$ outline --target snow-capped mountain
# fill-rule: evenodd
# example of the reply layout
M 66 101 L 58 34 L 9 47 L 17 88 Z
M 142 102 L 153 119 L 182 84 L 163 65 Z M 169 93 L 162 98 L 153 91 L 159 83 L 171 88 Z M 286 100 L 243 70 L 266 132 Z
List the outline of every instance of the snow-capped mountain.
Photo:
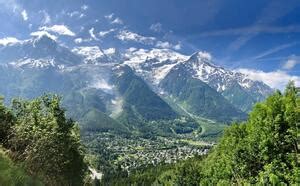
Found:
M 213 65 L 211 56 L 207 53 L 203 52 L 198 52 L 194 54 L 186 61 L 183 64 L 191 74 L 191 76 L 200 80 L 206 83 L 215 89 L 219 92 L 223 92 L 231 88 L 233 84 L 237 84 L 246 90 L 252 90 L 256 89 L 260 93 L 264 95 L 269 94 L 271 90 L 268 86 L 261 82 L 250 80 L 246 75 L 236 72 L 225 69 L 219 66 Z
M 118 50 L 115 48 L 101 49 L 100 47 L 96 46 L 78 46 L 80 47 L 76 47 L 71 51 L 82 57 L 84 62 L 87 63 L 95 64 L 104 63 L 113 63 L 120 62 L 122 59 L 122 57 Z
M 262 82 L 250 80 L 246 75 L 223 68 L 213 64 L 210 54 L 203 52 L 197 52 L 190 56 L 183 55 L 169 49 L 154 49 L 150 50 L 140 49 L 129 49 L 125 55 L 127 59 L 124 63 L 130 66 L 139 75 L 152 86 L 158 92 L 164 92 L 164 87 L 159 84 L 169 73 L 180 73 L 178 71 L 186 71 L 189 76 L 205 83 L 220 93 L 238 108 L 244 111 L 249 111 L 255 103 L 262 100 L 273 91 L 272 89 Z M 237 101 L 237 97 L 242 97 L 243 99 Z
M 208 53 L 202 52 L 198 52 L 194 54 L 187 60 L 174 66 L 173 69 L 168 73 L 179 73 L 175 71 L 181 70 L 185 70 L 191 78 L 197 79 L 207 84 L 218 92 L 222 94 L 227 100 L 238 108 L 244 111 L 249 111 L 255 103 L 262 100 L 273 91 L 272 89 L 262 82 L 250 80 L 246 75 L 225 69 L 212 63 L 212 57 Z
M 56 41 L 46 35 L 42 35 L 34 38 L 18 42 L 5 46 L 0 47 L 0 64 L 9 64 L 18 67 L 43 68 L 55 67 L 60 69 L 66 66 L 70 66 L 77 65 L 81 63 L 80 57 L 72 52 L 67 48 L 61 45 Z
M 86 114 L 93 110 L 107 117 L 111 116 L 118 117 L 133 117 L 146 119 L 153 118 L 157 119 L 174 117 L 186 113 L 220 121 L 245 118 L 244 111 L 248 111 L 254 103 L 263 99 L 272 91 L 269 87 L 261 82 L 253 81 L 243 74 L 228 70 L 213 64 L 211 56 L 205 52 L 199 52 L 189 56 L 167 49 L 151 48 L 153 49 L 131 48 L 119 51 L 115 48 L 103 49 L 97 45 L 77 45 L 70 49 L 47 35 L 43 35 L 26 40 L 15 42 L 0 47 L 0 59 L 2 74 L 15 74 L 11 76 L 0 77 L 0 81 L 10 84 L 9 89 L 4 87 L 1 91 L 9 97 L 17 96 L 32 97 L 47 92 L 56 92 L 66 97 L 65 105 L 73 107 L 72 114 L 76 117 L 89 118 Z M 152 113 L 166 113 L 158 116 L 154 117 Z M 175 110 L 174 105 L 182 111 Z M 119 68 L 124 70 L 115 70 Z M 146 98 L 142 97 L 147 94 Z

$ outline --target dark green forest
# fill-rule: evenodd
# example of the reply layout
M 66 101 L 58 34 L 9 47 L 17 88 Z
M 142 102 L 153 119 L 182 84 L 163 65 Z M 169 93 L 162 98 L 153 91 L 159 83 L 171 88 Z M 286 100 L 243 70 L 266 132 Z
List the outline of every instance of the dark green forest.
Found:
M 299 150 L 300 132 L 300 99 L 296 86 L 291 81 L 284 92 L 277 91 L 263 102 L 256 104 L 246 121 L 239 123 L 234 123 L 224 131 L 223 135 L 207 155 L 195 157 L 172 164 L 161 164 L 157 166 L 150 166 L 141 168 L 126 174 L 121 172 L 103 183 L 103 185 L 234 185 L 245 185 L 252 184 L 273 185 L 286 184 L 284 185 L 300 184 Z M 9 107 L 4 105 L 2 97 L 0 102 L 0 185 L 87 185 L 91 184 L 86 157 L 88 152 L 83 146 L 80 139 L 80 130 L 76 122 L 66 117 L 65 111 L 61 106 L 61 98 L 56 95 L 46 95 L 32 100 L 14 99 Z

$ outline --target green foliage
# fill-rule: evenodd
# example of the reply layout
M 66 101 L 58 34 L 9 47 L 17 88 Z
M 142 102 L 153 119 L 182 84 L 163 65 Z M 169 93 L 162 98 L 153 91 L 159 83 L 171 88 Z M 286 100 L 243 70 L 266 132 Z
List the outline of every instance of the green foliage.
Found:
M 224 136 L 213 151 L 199 168 L 202 175 L 200 183 L 218 184 L 223 182 L 231 182 L 240 184 L 246 182 L 251 183 L 274 184 L 284 183 L 289 184 L 299 183 L 299 161 L 296 156 L 299 152 L 297 144 L 297 135 L 299 135 L 299 125 L 300 119 L 299 104 L 299 99 L 294 85 L 290 82 L 284 94 L 277 92 L 268 98 L 264 103 L 260 103 L 255 106 L 247 122 L 239 125 L 235 124 L 225 131 Z
M 1 96 L 0 98 L 0 144 L 1 144 L 6 147 L 7 145 L 7 140 L 11 131 L 11 128 L 14 122 L 14 118 L 10 110 L 9 110 L 4 106 L 3 102 L 3 98 Z
M 20 166 L 15 165 L 2 149 L 1 147 L 0 149 L 0 185 L 13 185 L 11 186 L 18 185 L 26 185 L 30 186 L 39 185 L 43 185 L 38 180 L 28 176 L 22 167 Z
M 230 185 L 235 184 L 240 185 L 259 184 L 263 185 L 300 184 L 299 140 L 300 122 L 300 104 L 299 93 L 291 81 L 283 94 L 278 91 L 268 98 L 265 102 L 257 104 L 252 111 L 248 120 L 244 123 L 239 124 L 235 123 L 224 131 L 224 134 L 217 145 L 212 149 L 208 156 L 201 159 L 191 159 L 175 165 L 168 170 L 166 170 L 151 183 L 160 183 L 164 185 L 203 185 Z M 139 179 L 134 182 L 139 184 Z
M 31 101 L 15 100 L 13 101 L 11 111 L 7 111 L 3 112 L 3 110 L 9 110 L 0 105 L 2 116 L 4 112 L 8 117 L 2 117 L 0 121 L 5 124 L 9 121 L 13 121 L 13 124 L 9 124 L 6 131 L 8 134 L 5 138 L 7 142 L 7 147 L 11 152 L 12 159 L 18 162 L 22 162 L 29 174 L 40 177 L 44 184 L 61 185 L 82 185 L 87 168 L 86 164 L 84 161 L 84 152 L 80 142 L 79 129 L 74 121 L 65 117 L 65 110 L 60 107 L 60 97 L 53 95 L 46 95 Z M 6 118 L 11 118 L 12 116 L 14 119 L 7 120 Z
M 162 164 L 154 166 L 153 165 L 134 170 L 136 171 L 131 172 L 129 176 L 122 174 L 115 173 L 111 179 L 102 181 L 103 185 L 161 185 L 162 183 L 165 185 L 168 176 L 165 173 L 166 172 L 170 170 L 172 171 L 172 165 L 168 164 Z M 165 174 L 163 178 L 162 176 L 160 175 Z M 161 177 L 161 180 L 157 179 Z

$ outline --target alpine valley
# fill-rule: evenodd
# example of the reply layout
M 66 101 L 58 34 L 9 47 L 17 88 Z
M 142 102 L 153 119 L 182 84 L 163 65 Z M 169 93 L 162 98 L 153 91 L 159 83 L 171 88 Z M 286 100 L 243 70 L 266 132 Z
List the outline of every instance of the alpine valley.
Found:
M 93 166 L 104 175 L 104 180 L 110 180 L 115 173 L 122 171 L 127 172 L 150 164 L 169 163 L 206 153 L 211 146 L 222 132 L 224 127 L 234 121 L 242 121 L 247 118 L 247 114 L 255 103 L 263 100 L 274 91 L 262 82 L 250 80 L 246 75 L 215 65 L 210 54 L 200 51 L 188 56 L 169 49 L 151 48 L 143 49 L 131 48 L 124 50 L 114 48 L 102 49 L 99 45 L 85 46 L 74 45 L 70 48 L 62 44 L 47 34 L 43 34 L 29 39 L 0 46 L 0 85 L 0 93 L 5 96 L 7 104 L 13 98 L 19 97 L 29 99 L 48 93 L 55 93 L 63 97 L 62 102 L 67 111 L 67 115 L 77 121 L 80 125 L 82 138 L 93 158 L 98 162 Z
M 188 1 L 134 0 L 130 1 L 114 0 L 62 0 L 58 1 L 36 0 L 0 0 L 0 186 L 29 186 L 155 186 L 266 185 L 300 185 L 300 13 L 299 0 L 282 1 L 278 0 L 228 1 L 216 0 Z

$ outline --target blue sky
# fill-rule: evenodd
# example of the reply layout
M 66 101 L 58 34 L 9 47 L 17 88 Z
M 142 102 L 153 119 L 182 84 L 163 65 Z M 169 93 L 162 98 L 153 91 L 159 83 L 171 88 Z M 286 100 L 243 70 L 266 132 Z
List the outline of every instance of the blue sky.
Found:
M 59 1 L 33 0 L 28 1 L 6 0 L 0 0 L 0 20 L 1 24 L 0 31 L 0 43 L 8 41 L 7 37 L 19 39 L 26 39 L 41 32 L 51 33 L 61 42 L 67 46 L 72 47 L 76 45 L 98 45 L 104 48 L 115 47 L 121 50 L 131 47 L 142 48 L 168 48 L 189 55 L 197 51 L 207 51 L 212 55 L 215 63 L 228 68 L 238 70 L 256 78 L 264 81 L 273 87 L 280 88 L 291 78 L 300 83 L 300 2 L 296 0 L 254 0 L 250 1 L 236 0 L 189 0 L 185 1 L 179 0 L 131 0 L 127 1 L 121 0 L 63 0 Z

